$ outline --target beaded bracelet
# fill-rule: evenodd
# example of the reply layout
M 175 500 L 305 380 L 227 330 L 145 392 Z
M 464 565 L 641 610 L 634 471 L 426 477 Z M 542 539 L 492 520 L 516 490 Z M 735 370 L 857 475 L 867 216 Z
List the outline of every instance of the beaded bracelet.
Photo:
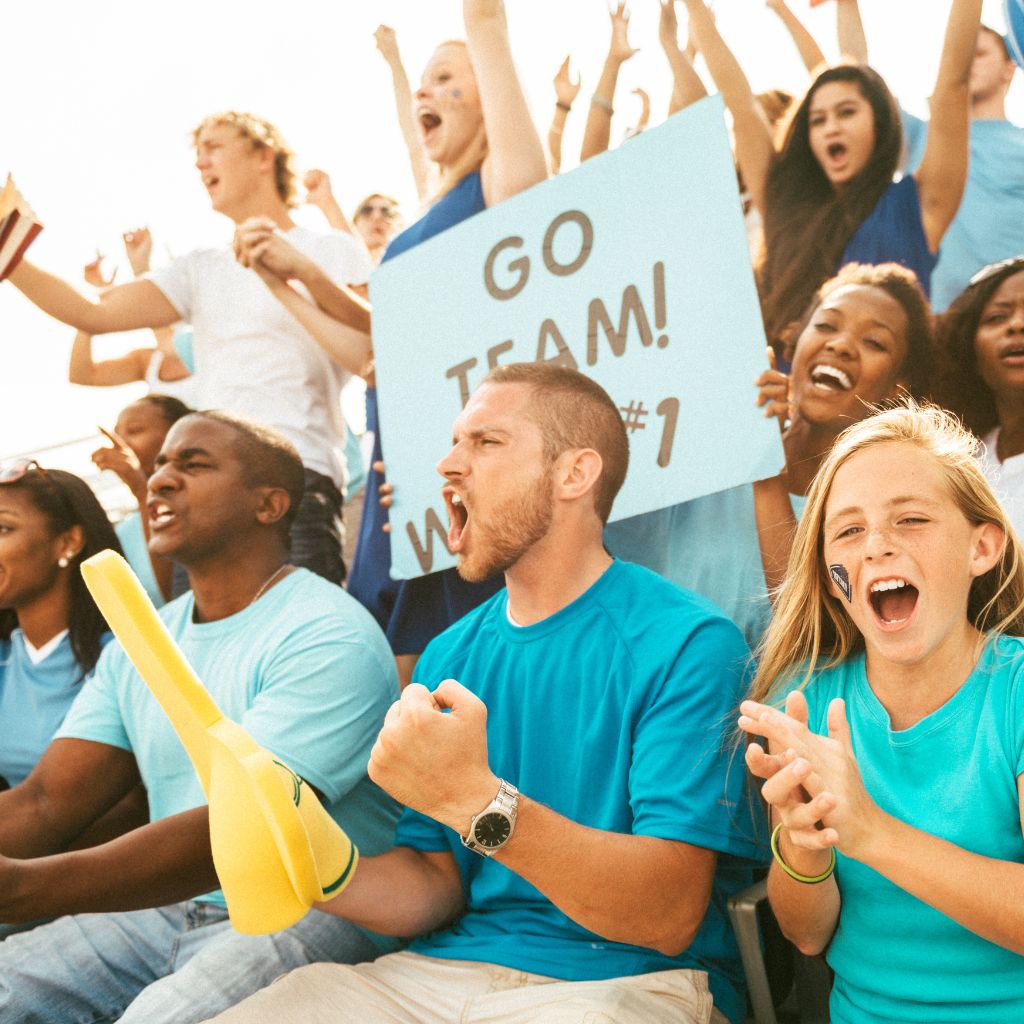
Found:
M 780 821 L 773 830 L 770 843 L 772 853 L 775 860 L 784 871 L 792 878 L 798 882 L 805 884 L 817 884 L 825 881 L 834 873 L 837 858 L 834 847 L 831 851 L 831 862 L 826 871 L 816 876 L 806 876 L 798 873 L 785 863 L 779 851 L 778 844 L 778 837 L 783 825 Z

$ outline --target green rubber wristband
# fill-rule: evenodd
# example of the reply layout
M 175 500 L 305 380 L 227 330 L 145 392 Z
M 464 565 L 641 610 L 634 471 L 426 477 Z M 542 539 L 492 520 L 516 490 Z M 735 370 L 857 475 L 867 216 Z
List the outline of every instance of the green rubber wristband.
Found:
M 831 862 L 826 871 L 816 876 L 807 876 L 800 874 L 791 868 L 783 859 L 778 848 L 778 836 L 783 826 L 781 822 L 774 829 L 771 836 L 770 845 L 774 859 L 785 872 L 796 881 L 805 884 L 818 884 L 828 879 L 834 872 L 837 860 L 834 847 L 831 850 Z

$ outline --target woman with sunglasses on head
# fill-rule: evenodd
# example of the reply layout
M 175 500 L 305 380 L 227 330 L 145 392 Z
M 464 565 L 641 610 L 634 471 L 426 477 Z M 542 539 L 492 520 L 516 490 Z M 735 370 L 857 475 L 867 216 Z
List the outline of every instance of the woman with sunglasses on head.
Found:
M 390 260 L 468 218 L 546 179 L 546 158 L 512 60 L 504 5 L 498 0 L 462 0 L 467 40 L 443 42 L 429 59 L 413 101 L 422 143 L 439 172 L 440 187 L 424 216 L 391 241 L 383 260 Z M 349 590 L 373 613 L 388 634 L 404 682 L 428 641 L 495 592 L 501 582 L 469 585 L 452 570 L 397 584 L 390 578 L 390 543 L 385 532 L 386 514 L 378 502 L 379 489 L 384 483 L 380 437 L 378 431 L 354 563 L 348 581 Z M 287 284 L 287 264 L 276 261 L 280 239 L 259 227 L 243 225 L 235 241 L 240 260 L 256 270 L 275 294 L 333 358 L 364 374 L 370 355 L 371 308 L 348 288 L 346 303 L 324 312 L 302 297 Z M 367 393 L 368 425 L 376 424 L 376 390 L 372 384 Z
M 1018 540 L 976 462 L 977 441 L 949 414 L 934 407 L 892 409 L 860 422 L 840 437 L 813 482 L 749 699 L 741 705 L 740 729 L 767 742 L 748 745 L 747 762 L 771 808 L 773 861 L 768 878 L 769 899 L 784 933 L 806 954 L 824 952 L 835 975 L 830 1004 L 832 1024 L 866 1024 L 881 1021 L 1006 1024 L 1024 1019 L 1024 746 L 1024 562 Z
M 85 679 L 91 674 L 110 634 L 106 623 L 83 582 L 79 569 L 82 561 L 103 549 L 121 550 L 114 531 L 96 497 L 83 480 L 62 470 L 43 470 L 32 460 L 0 466 L 0 776 L 2 789 L 22 783 L 44 751 Z
M 701 51 L 733 117 L 738 165 L 753 202 L 764 218 L 764 246 L 758 269 L 758 285 L 769 343 L 784 350 L 793 326 L 819 283 L 847 262 L 904 264 L 916 273 L 927 294 L 940 243 L 960 204 L 968 168 L 969 80 L 983 0 L 952 0 L 937 80 L 931 97 L 932 127 L 923 159 L 914 173 L 894 182 L 902 141 L 898 106 L 883 79 L 867 66 L 844 64 L 825 69 L 814 79 L 803 98 L 791 106 L 777 152 L 744 73 L 722 39 L 704 0 L 685 0 Z
M 967 287 L 939 320 L 939 372 L 934 399 L 960 416 L 966 426 L 984 441 L 980 465 L 1018 532 L 1024 535 L 1024 256 L 995 263 L 978 272 Z

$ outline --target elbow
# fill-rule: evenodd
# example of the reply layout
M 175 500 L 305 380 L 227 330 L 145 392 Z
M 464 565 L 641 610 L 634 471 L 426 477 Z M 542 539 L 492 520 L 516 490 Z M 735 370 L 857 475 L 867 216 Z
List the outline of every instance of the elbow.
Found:
M 703 920 L 706 905 L 699 916 L 688 914 L 684 917 L 667 921 L 653 933 L 648 928 L 648 934 L 636 944 L 650 948 L 668 957 L 678 957 L 694 942 Z
M 809 957 L 818 955 L 824 952 L 828 944 L 829 938 L 812 935 L 784 926 L 780 921 L 780 929 L 784 937 L 802 954 Z

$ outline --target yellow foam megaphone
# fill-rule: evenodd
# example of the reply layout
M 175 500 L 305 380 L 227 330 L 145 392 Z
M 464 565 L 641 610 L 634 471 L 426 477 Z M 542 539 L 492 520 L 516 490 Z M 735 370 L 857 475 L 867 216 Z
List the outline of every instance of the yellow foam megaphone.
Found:
M 168 716 L 192 762 L 208 800 L 212 854 L 233 927 L 243 933 L 262 934 L 286 928 L 304 916 L 313 903 L 339 893 L 353 877 L 358 861 L 358 850 L 321 805 L 307 783 L 253 740 L 242 726 L 224 716 L 179 649 L 127 562 L 112 550 L 104 550 L 82 563 L 82 574 L 93 597 L 127 655 Z

